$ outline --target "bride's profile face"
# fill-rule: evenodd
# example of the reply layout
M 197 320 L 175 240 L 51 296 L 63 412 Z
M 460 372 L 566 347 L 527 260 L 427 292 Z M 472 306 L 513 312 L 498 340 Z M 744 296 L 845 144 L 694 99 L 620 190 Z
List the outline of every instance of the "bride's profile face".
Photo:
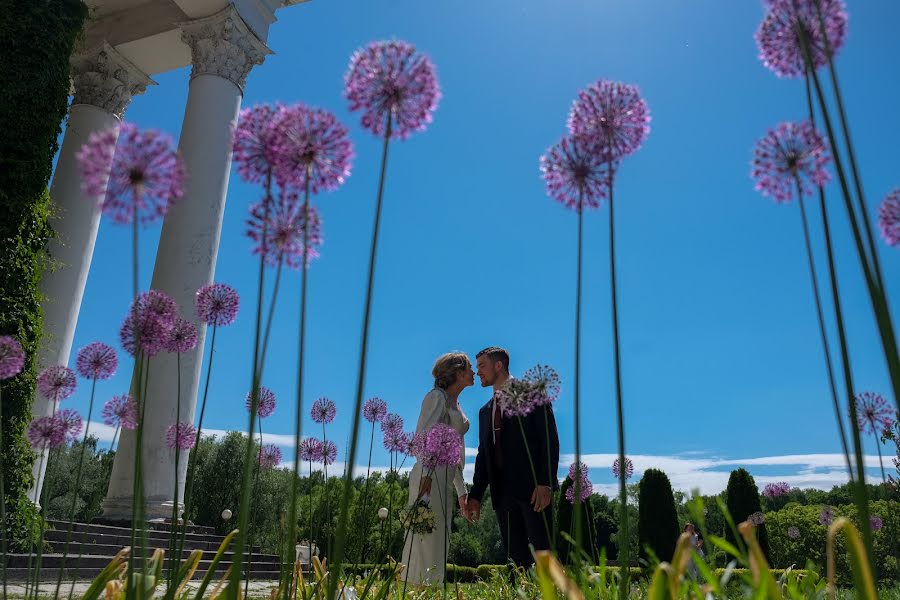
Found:
M 462 388 L 467 387 L 474 385 L 474 372 L 470 364 L 469 364 L 457 373 L 457 384 L 460 384 Z

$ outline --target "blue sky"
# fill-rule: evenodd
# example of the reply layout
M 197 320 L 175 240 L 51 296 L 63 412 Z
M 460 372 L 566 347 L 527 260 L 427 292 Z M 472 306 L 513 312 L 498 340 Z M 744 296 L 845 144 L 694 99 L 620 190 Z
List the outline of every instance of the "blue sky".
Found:
M 342 190 L 315 198 L 323 216 L 325 245 L 310 273 L 306 403 L 326 395 L 339 405 L 333 439 L 346 441 L 350 426 L 380 142 L 364 131 L 342 98 L 342 79 L 352 50 L 374 39 L 403 38 L 433 57 L 444 95 L 429 131 L 392 146 L 379 251 L 366 395 L 379 395 L 413 426 L 435 356 L 452 349 L 473 353 L 495 343 L 511 350 L 514 373 L 540 362 L 556 367 L 565 386 L 556 409 L 564 454 L 574 452 L 572 398 L 576 216 L 544 195 L 537 157 L 563 134 L 569 105 L 579 89 L 601 77 L 637 84 L 651 107 L 653 129 L 643 148 L 622 165 L 616 188 L 620 322 L 628 455 L 638 455 L 637 468 L 666 464 L 677 487 L 721 490 L 733 464 L 747 465 L 760 482 L 783 479 L 824 488 L 842 480 L 840 452 L 819 342 L 796 204 L 779 206 L 755 192 L 748 174 L 752 147 L 770 126 L 805 116 L 801 82 L 778 79 L 759 63 L 753 35 L 763 12 L 758 2 L 623 0 L 512 0 L 443 2 L 318 0 L 280 11 L 267 45 L 276 52 L 249 75 L 243 104 L 299 101 L 333 110 L 350 129 L 357 153 L 352 175 Z M 900 113 L 894 107 L 900 69 L 900 39 L 887 28 L 900 20 L 900 5 L 890 0 L 851 1 L 849 36 L 837 62 L 871 207 L 900 182 L 896 166 Z M 608 468 L 616 448 L 606 209 L 586 214 L 581 441 L 600 490 L 613 481 Z M 206 428 L 246 429 L 244 394 L 249 385 L 256 269 L 243 228 L 248 206 L 261 193 L 232 176 L 215 278 L 242 291 L 242 312 L 236 324 L 219 332 Z M 102 222 L 75 340 L 75 349 L 95 340 L 117 343 L 118 317 L 127 311 L 130 230 Z M 834 185 L 830 190 L 840 277 L 858 387 L 888 394 L 888 381 L 846 221 Z M 263 423 L 266 433 L 292 435 L 299 275 L 291 272 L 282 289 L 264 382 L 280 397 L 276 416 Z M 153 77 L 160 84 L 133 101 L 127 120 L 178 135 L 188 89 L 188 68 Z M 142 231 L 143 286 L 149 285 L 159 226 Z M 896 289 L 900 252 L 881 245 L 884 274 Z M 126 367 L 98 391 L 103 399 L 126 390 L 130 373 Z M 474 387 L 460 397 L 471 418 L 490 395 Z M 71 403 L 86 410 L 87 385 Z M 388 463 L 379 447 L 375 463 Z M 466 446 L 477 444 L 473 427 Z M 900 313 L 894 289 L 894 318 Z

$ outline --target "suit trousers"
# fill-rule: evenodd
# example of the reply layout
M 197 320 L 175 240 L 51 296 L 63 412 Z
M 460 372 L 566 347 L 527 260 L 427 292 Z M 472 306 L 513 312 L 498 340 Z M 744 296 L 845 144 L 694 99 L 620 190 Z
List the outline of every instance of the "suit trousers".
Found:
M 512 562 L 518 567 L 528 568 L 535 563 L 529 545 L 533 546 L 535 550 L 550 550 L 550 536 L 553 526 L 553 509 L 552 503 L 541 512 L 535 512 L 532 505 L 528 500 L 506 496 L 498 499 L 495 510 L 503 543 L 507 551 L 507 560 Z

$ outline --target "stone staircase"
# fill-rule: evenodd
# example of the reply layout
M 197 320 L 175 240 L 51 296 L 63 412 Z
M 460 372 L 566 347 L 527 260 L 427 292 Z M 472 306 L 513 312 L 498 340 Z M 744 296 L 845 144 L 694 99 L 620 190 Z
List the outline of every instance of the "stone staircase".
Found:
M 120 549 L 131 545 L 131 531 L 129 527 L 95 524 L 75 523 L 66 560 L 64 581 L 93 579 L 105 568 Z M 201 579 L 206 573 L 224 537 L 214 533 L 213 527 L 189 526 L 185 538 L 182 561 L 196 548 L 204 552 L 193 579 Z M 59 575 L 69 523 L 61 521 L 49 521 L 45 539 L 50 548 L 45 550 L 41 559 L 41 581 L 55 581 Z M 252 561 L 249 566 L 250 580 L 278 580 L 281 558 L 271 554 L 262 554 L 259 547 L 252 547 Z M 148 556 L 157 548 L 163 549 L 169 557 L 170 528 L 168 523 L 150 523 L 146 532 Z M 8 554 L 6 573 L 8 581 L 23 581 L 27 578 L 29 563 L 34 569 L 35 555 L 21 554 Z M 216 569 L 217 576 L 221 577 L 232 563 L 233 553 L 229 551 L 224 554 Z M 248 569 L 248 557 L 244 556 L 244 569 Z

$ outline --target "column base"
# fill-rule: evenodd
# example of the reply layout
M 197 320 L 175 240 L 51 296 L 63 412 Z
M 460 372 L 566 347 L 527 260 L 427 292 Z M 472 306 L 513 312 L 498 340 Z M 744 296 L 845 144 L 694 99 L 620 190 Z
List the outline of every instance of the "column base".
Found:
M 106 498 L 102 505 L 103 513 L 93 521 L 100 524 L 117 525 L 123 523 L 130 526 L 132 519 L 132 497 L 124 497 Z M 149 522 L 162 522 L 171 521 L 172 513 L 172 498 L 146 498 L 144 508 L 144 519 Z M 184 509 L 183 503 L 178 504 L 179 520 Z

